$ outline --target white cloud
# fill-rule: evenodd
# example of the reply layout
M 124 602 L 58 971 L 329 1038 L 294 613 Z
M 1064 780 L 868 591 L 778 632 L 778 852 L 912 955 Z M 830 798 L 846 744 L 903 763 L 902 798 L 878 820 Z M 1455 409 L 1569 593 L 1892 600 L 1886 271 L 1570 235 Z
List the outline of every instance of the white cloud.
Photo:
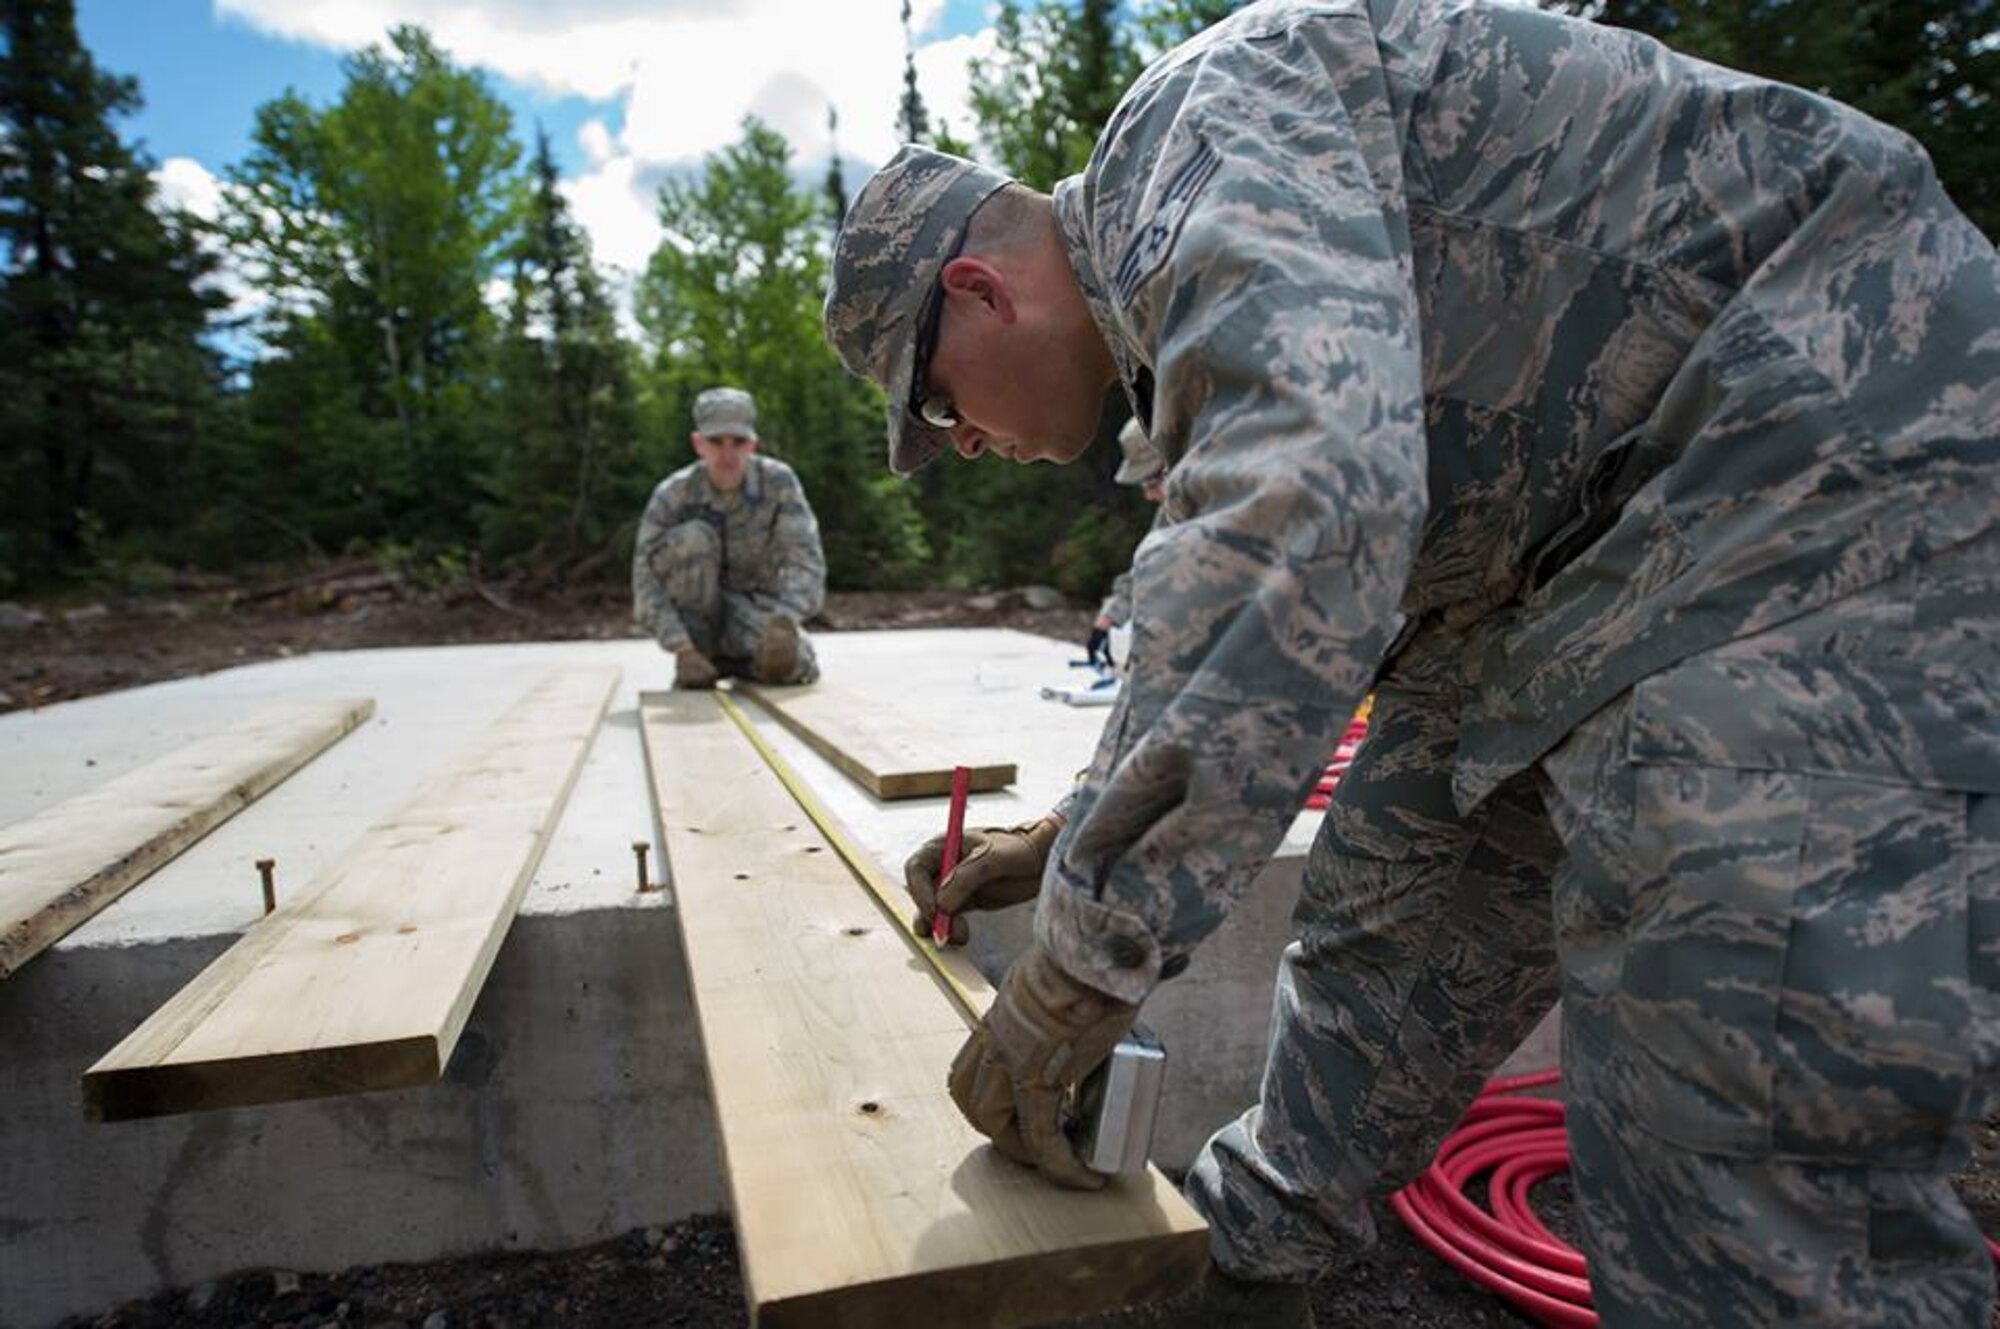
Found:
M 381 41 L 396 24 L 421 23 L 453 58 L 547 93 L 623 103 L 622 127 L 614 134 L 607 119 L 586 122 L 578 136 L 588 167 L 565 183 L 565 191 L 603 262 L 635 272 L 642 268 L 659 236 L 652 185 L 664 175 L 738 140 L 744 116 L 754 114 L 788 138 L 801 168 L 810 172 L 830 156 L 826 108 L 837 108 L 841 155 L 873 165 L 892 156 L 905 53 L 898 0 L 498 0 L 215 0 L 216 11 L 279 37 L 346 50 Z M 945 0 L 915 0 L 912 17 L 920 84 L 932 116 L 963 138 L 972 130 L 966 62 L 993 49 L 991 28 L 975 36 L 923 41 L 942 13 Z
M 395 24 L 421 23 L 454 58 L 550 94 L 628 100 L 624 146 L 649 162 L 668 162 L 701 155 L 733 141 L 745 113 L 768 114 L 805 155 L 823 147 L 825 106 L 837 105 L 851 152 L 877 160 L 890 155 L 903 58 L 900 0 L 573 0 L 557 6 L 528 0 L 214 0 L 217 12 L 279 37 L 347 50 L 383 40 Z M 964 70 L 945 67 L 970 45 L 960 38 L 920 45 L 919 68 L 932 109 L 955 124 L 970 124 L 964 103 Z M 912 25 L 920 35 L 937 22 L 945 0 L 917 0 Z
M 220 218 L 225 185 L 199 161 L 186 157 L 169 157 L 152 174 L 162 208 L 183 210 L 208 223 Z M 227 318 L 243 318 L 259 314 L 271 304 L 262 286 L 256 282 L 235 263 L 233 254 L 212 235 L 203 239 L 207 249 L 221 260 L 209 282 L 228 299 Z
M 153 175 L 161 202 L 169 208 L 182 209 L 206 221 L 214 222 L 219 216 L 222 198 L 222 189 L 220 180 L 198 161 L 187 157 L 171 157 L 163 161 Z
M 604 120 L 594 119 L 585 123 L 578 132 L 579 143 L 588 161 L 594 166 L 601 166 L 615 154 L 617 149 L 610 131 Z
M 634 273 L 643 270 L 660 236 L 653 191 L 638 184 L 638 161 L 628 153 L 600 160 L 592 171 L 563 183 L 562 189 L 576 218 L 591 236 L 598 261 Z

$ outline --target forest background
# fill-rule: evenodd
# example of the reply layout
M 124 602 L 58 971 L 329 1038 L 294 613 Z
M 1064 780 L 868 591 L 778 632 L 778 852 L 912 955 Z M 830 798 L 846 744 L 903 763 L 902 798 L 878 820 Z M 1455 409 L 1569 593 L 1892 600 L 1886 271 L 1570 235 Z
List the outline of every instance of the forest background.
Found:
M 628 316 L 565 201 L 546 134 L 516 122 L 485 80 L 413 27 L 348 58 L 339 96 L 318 105 L 290 92 L 258 107 L 247 154 L 227 169 L 221 218 L 209 222 L 165 205 L 150 160 L 124 128 L 144 89 L 95 63 L 79 37 L 71 0 L 0 0 L 0 596 L 148 592 L 193 571 L 252 575 L 359 555 L 438 583 L 481 569 L 555 592 L 622 582 L 639 513 L 653 484 L 688 459 L 689 403 L 702 387 L 731 382 L 756 393 L 766 450 L 797 468 L 821 517 L 832 583 L 839 588 L 984 587 L 1044 583 L 1089 599 L 1123 568 L 1151 516 L 1135 492 L 1114 485 L 1115 446 L 1055 472 L 985 458 L 896 480 L 884 469 L 881 396 L 843 373 L 819 332 L 829 248 L 850 190 L 836 153 L 824 179 L 803 178 L 786 139 L 761 122 L 658 193 L 663 239 L 631 292 Z M 1908 131 L 1928 148 L 1952 196 L 1991 237 L 2000 214 L 2000 0 L 1545 0 L 1544 6 L 1641 29 L 1685 52 L 1827 93 Z M 1213 0 L 1001 0 L 995 54 L 971 67 L 973 123 L 960 139 L 932 119 L 910 62 L 901 87 L 885 87 L 903 137 L 978 156 L 1043 189 L 1083 166 L 1097 134 L 1145 61 L 1238 7 Z M 260 295 L 255 315 L 233 314 L 218 277 L 223 260 Z M 1122 423 L 1113 401 L 1102 434 Z

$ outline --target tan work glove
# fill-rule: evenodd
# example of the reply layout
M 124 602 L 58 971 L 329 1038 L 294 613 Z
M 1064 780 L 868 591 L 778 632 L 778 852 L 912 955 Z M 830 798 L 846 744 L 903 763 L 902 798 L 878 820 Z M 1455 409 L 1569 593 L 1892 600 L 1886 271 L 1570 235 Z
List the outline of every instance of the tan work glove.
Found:
M 700 649 L 690 644 L 676 649 L 674 655 L 676 662 L 675 688 L 689 690 L 705 690 L 714 687 L 719 675 L 716 667 Z
M 1083 1166 L 1064 1130 L 1070 1090 L 1107 1058 L 1135 1021 L 1139 1009 L 1070 978 L 1037 943 L 1024 952 L 1009 969 L 994 1003 L 954 1060 L 948 1081 L 952 1098 L 970 1123 L 1008 1157 L 1035 1167 L 1058 1185 L 1078 1189 L 1101 1189 L 1107 1179 Z
M 960 912 L 999 909 L 1031 900 L 1038 894 L 1046 861 L 1064 821 L 1050 813 L 1039 820 L 1009 828 L 986 828 L 964 831 L 959 864 L 941 886 L 937 879 L 942 860 L 944 835 L 935 836 L 907 858 L 904 868 L 906 889 L 918 909 L 912 928 L 919 938 L 929 938 L 933 914 L 940 909 L 953 916 L 950 944 L 964 945 L 969 937 L 968 925 Z

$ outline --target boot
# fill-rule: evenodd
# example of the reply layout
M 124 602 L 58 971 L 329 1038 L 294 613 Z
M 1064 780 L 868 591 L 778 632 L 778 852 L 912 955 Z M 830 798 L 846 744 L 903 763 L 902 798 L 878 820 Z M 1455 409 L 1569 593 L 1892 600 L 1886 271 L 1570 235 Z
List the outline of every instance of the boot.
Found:
M 788 617 L 779 614 L 770 620 L 757 644 L 753 664 L 754 675 L 758 682 L 769 684 L 786 684 L 797 680 L 800 659 L 800 635 L 796 623 Z

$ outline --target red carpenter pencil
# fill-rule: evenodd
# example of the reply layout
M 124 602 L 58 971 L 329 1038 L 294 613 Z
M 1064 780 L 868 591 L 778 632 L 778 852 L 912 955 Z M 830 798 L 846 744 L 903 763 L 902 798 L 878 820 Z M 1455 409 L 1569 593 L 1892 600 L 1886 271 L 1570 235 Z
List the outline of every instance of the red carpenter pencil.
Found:
M 938 876 L 939 888 L 957 866 L 961 849 L 964 819 L 969 792 L 970 767 L 954 766 L 947 827 Z M 934 912 L 931 933 L 934 944 L 944 947 L 950 939 L 953 916 L 940 909 Z

